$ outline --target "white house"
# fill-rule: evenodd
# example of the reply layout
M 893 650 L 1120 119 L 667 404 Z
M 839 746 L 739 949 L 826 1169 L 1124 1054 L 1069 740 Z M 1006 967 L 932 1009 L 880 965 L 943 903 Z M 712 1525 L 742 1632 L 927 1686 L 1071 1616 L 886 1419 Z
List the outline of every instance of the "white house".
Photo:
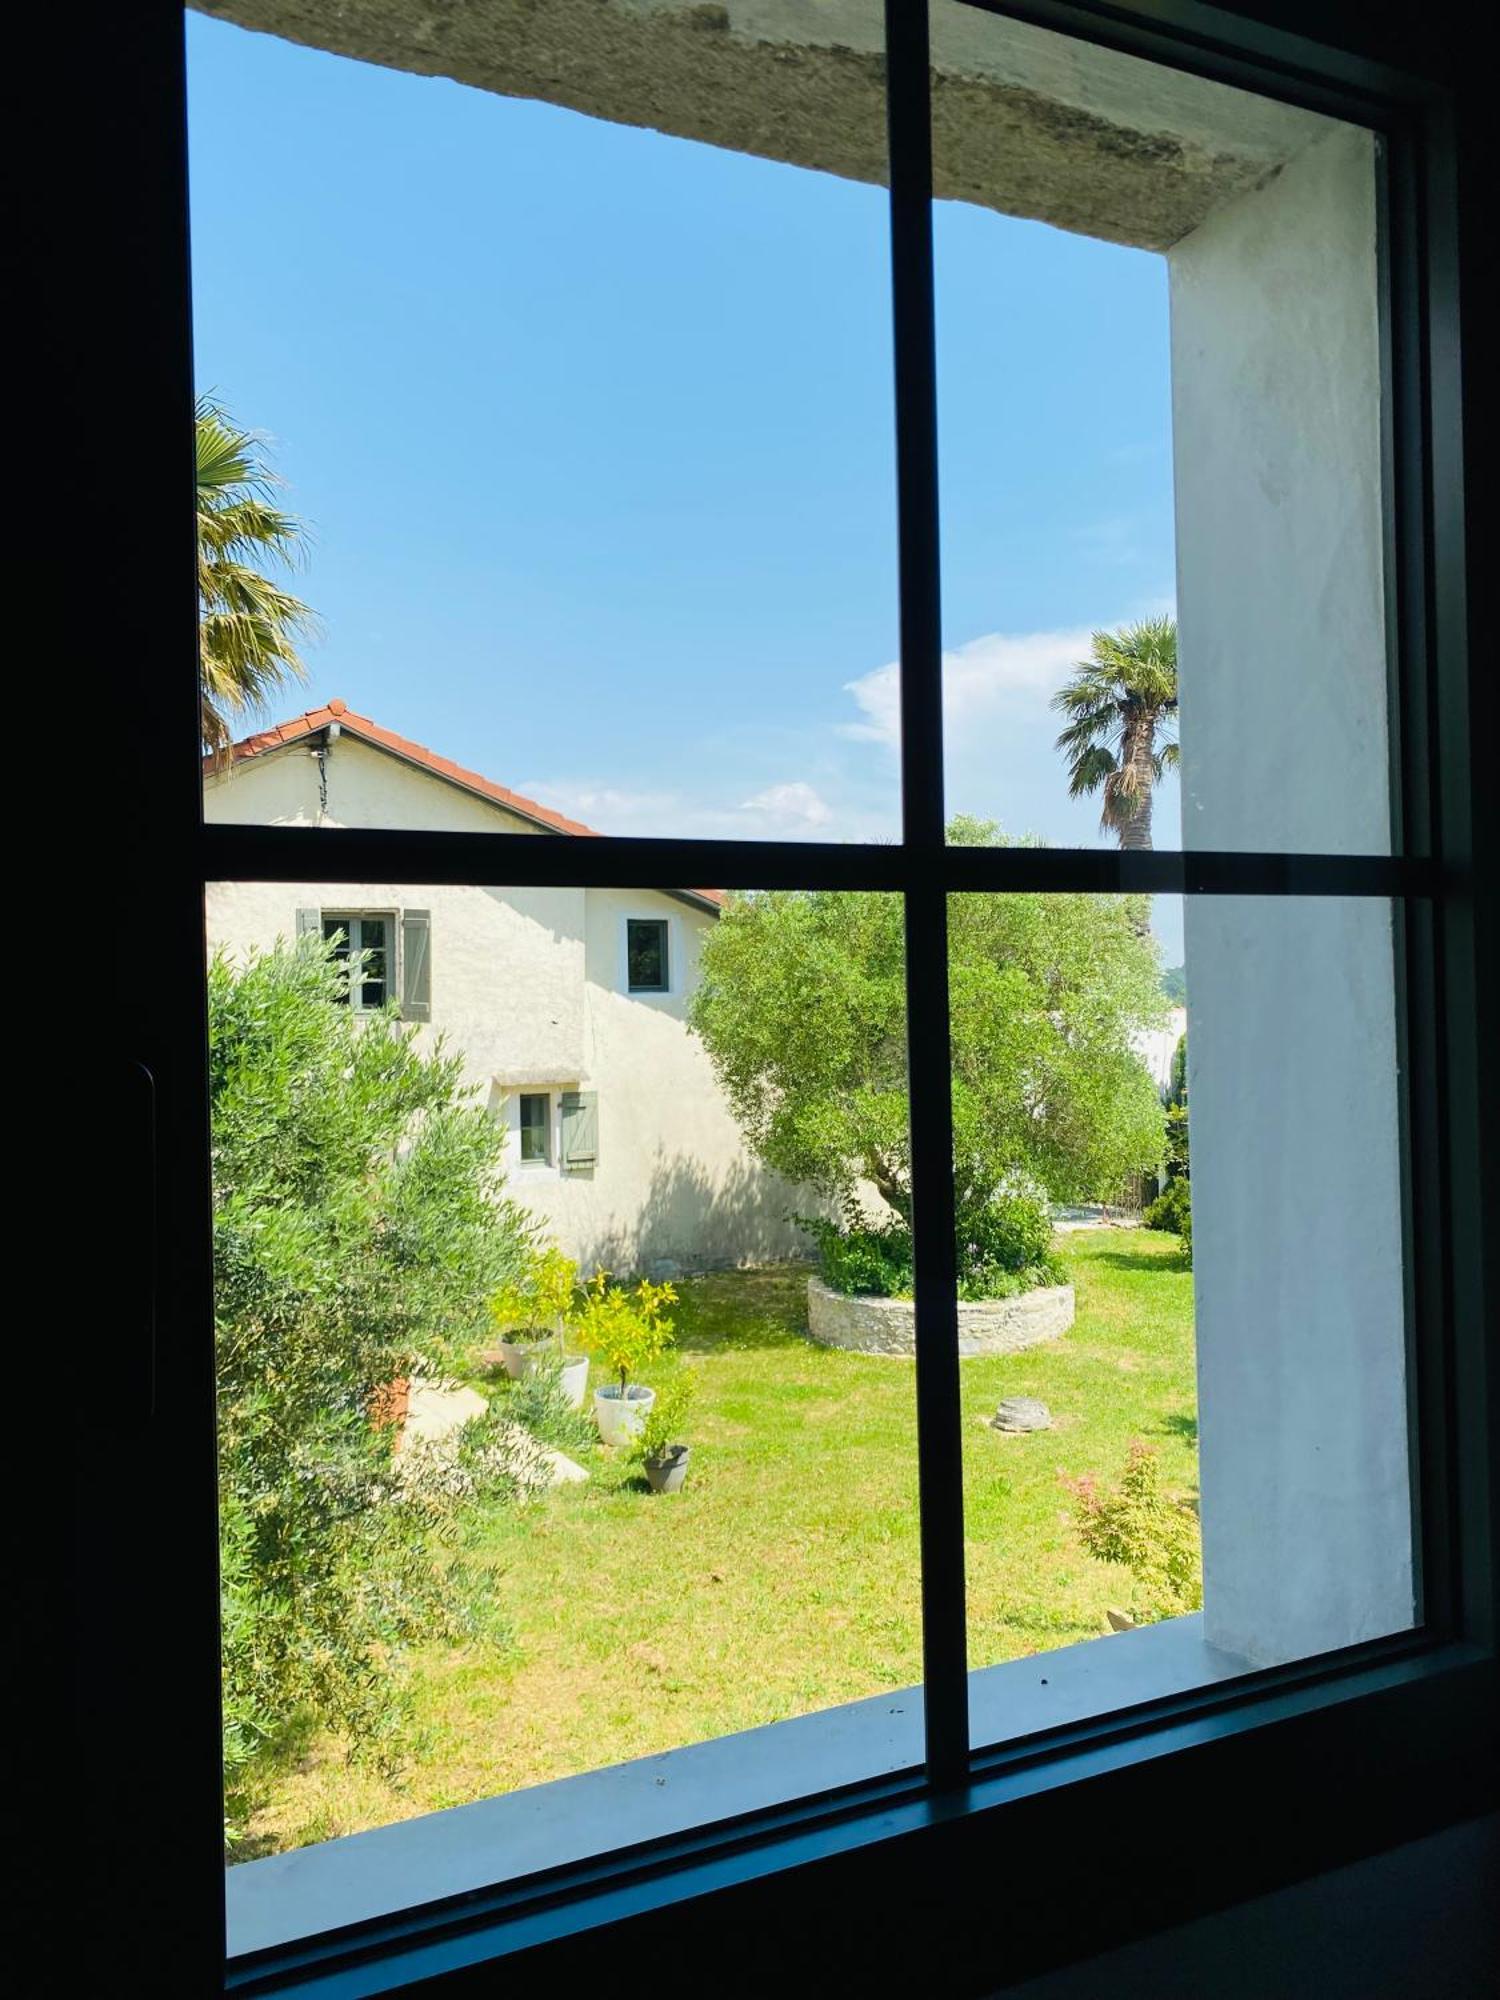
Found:
M 1157 1087 L 1159 1093 L 1165 1098 L 1171 1088 L 1176 1051 L 1187 1026 L 1187 1009 L 1180 1005 L 1171 1007 L 1162 1028 L 1144 1032 L 1136 1038 L 1134 1045 Z
M 374 1009 L 394 999 L 423 1040 L 441 1036 L 505 1131 L 509 1189 L 583 1265 L 630 1271 L 667 1258 L 687 1268 L 788 1256 L 807 1248 L 787 1213 L 799 1205 L 795 1190 L 752 1159 L 685 1014 L 703 943 L 723 903 L 715 890 L 409 886 L 307 882 L 213 884 L 207 895 L 208 945 L 239 955 L 309 931 L 365 953 L 365 973 L 351 1004 Z M 237 744 L 229 768 L 205 773 L 205 814 L 212 822 L 589 835 L 593 832 L 332 702 Z M 579 877 L 587 879 L 587 845 L 580 845 Z

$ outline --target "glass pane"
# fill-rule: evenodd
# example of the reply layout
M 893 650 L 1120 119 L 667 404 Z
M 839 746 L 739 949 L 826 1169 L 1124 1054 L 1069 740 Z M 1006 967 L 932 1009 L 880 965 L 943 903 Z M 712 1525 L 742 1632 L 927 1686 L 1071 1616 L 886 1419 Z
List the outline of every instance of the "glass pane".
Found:
M 1390 846 L 1375 140 L 1370 133 L 949 0 L 934 0 L 932 15 L 936 283 L 948 800 L 971 841 L 1037 839 L 1049 845 L 1385 852 Z
M 550 1118 L 550 1098 L 544 1095 L 529 1094 L 521 1096 L 519 1102 L 520 1124 L 520 1156 L 523 1161 L 547 1162 L 548 1158 L 548 1129 Z
M 910 1254 L 900 1214 L 908 1178 L 902 906 L 893 896 L 364 884 L 344 889 L 351 902 L 430 914 L 431 1022 L 348 1019 L 321 939 L 297 936 L 297 912 L 328 896 L 317 882 L 212 885 L 206 907 L 215 1060 L 213 1101 L 231 1928 L 236 1949 L 355 1916 L 396 1883 L 403 1900 L 425 1893 L 420 1855 L 390 1874 L 338 1838 L 406 1819 L 421 1852 L 455 1857 L 442 1809 L 486 1800 L 487 1830 L 463 1833 L 461 1867 L 518 1875 L 646 1837 L 921 1761 L 921 1626 Z M 647 1002 L 628 993 L 628 921 L 669 926 L 682 982 Z M 839 1724 L 784 1751 L 711 1740 L 839 1707 Z M 558 1101 L 571 1106 L 588 1171 L 542 1172 Z M 819 1244 L 827 1273 L 875 1270 L 888 1295 L 849 1302 L 816 1276 Z M 850 1252 L 838 1234 L 850 1206 L 880 1223 Z M 650 1460 L 620 1436 L 640 1415 L 651 1394 Z M 588 1774 L 585 1791 L 540 1795 L 536 1788 Z M 881 1326 L 876 1353 L 849 1322 Z
M 437 58 L 426 30 L 393 14 L 378 34 L 359 8 L 304 8 L 291 41 L 188 14 L 195 349 L 201 390 L 250 441 L 240 456 L 210 425 L 206 535 L 262 468 L 290 525 L 247 556 L 253 569 L 312 615 L 278 605 L 287 644 L 305 665 L 248 708 L 218 698 L 236 757 L 206 776 L 207 815 L 225 821 L 744 838 L 889 838 L 899 827 L 897 766 L 846 689 L 873 674 L 890 680 L 897 651 L 894 447 L 882 2 L 708 11 L 673 5 L 509 9 L 492 34 L 461 26 Z M 246 175 L 250 130 L 276 171 Z M 204 630 L 211 662 L 220 628 L 210 600 Z
M 667 927 L 664 923 L 630 920 L 627 926 L 629 962 L 629 984 L 633 991 L 664 991 L 668 984 L 667 957 Z
M 953 897 L 950 917 L 960 1336 L 972 1729 L 979 1744 L 1408 1628 L 1414 1619 L 1392 907 L 1381 900 L 1174 898 L 1038 895 Z

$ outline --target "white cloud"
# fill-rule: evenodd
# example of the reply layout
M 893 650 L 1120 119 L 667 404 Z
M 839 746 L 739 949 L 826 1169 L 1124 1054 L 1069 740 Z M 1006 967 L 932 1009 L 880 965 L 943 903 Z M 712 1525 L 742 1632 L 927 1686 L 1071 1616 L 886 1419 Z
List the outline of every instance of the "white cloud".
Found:
M 991 633 L 943 653 L 944 720 L 950 730 L 977 722 L 1019 701 L 1033 709 L 1044 707 L 1078 661 L 1087 656 L 1091 628 L 1015 635 Z M 862 713 L 860 721 L 840 725 L 840 734 L 853 739 L 880 742 L 894 749 L 899 743 L 899 680 L 897 663 L 890 663 L 844 685 Z
M 741 802 L 739 811 L 761 813 L 798 822 L 807 828 L 825 826 L 833 819 L 832 810 L 815 788 L 802 781 L 791 781 L 772 785 Z
M 679 795 L 669 790 L 629 791 L 590 779 L 529 780 L 516 789 L 566 816 L 613 834 L 649 835 L 678 830 L 685 803 Z
M 805 837 L 828 834 L 835 824 L 835 810 L 813 785 L 801 780 L 776 782 L 732 805 L 718 802 L 723 797 L 667 789 L 631 791 L 588 778 L 532 779 L 519 788 L 524 794 L 606 834 L 642 836 L 744 838 Z

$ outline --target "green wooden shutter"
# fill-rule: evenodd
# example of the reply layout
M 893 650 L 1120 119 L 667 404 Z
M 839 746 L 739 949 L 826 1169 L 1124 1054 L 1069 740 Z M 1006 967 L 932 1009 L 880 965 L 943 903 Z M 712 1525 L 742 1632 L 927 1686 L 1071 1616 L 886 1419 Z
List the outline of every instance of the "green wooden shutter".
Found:
M 299 938 L 308 935 L 321 937 L 321 911 L 316 908 L 299 908 L 296 913 L 296 933 Z
M 591 1173 L 597 1165 L 598 1147 L 598 1124 L 597 1093 L 565 1091 L 561 1095 L 561 1168 L 564 1173 Z
M 401 1019 L 429 1023 L 431 1016 L 430 911 L 407 908 L 401 914 Z

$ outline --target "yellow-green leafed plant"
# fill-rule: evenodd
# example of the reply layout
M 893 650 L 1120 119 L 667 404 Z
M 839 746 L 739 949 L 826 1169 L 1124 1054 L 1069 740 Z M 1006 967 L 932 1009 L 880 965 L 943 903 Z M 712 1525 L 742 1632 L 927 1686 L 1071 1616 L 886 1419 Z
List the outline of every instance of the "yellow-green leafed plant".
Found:
M 580 1286 L 577 1262 L 563 1254 L 554 1244 L 542 1249 L 531 1250 L 520 1273 L 490 1300 L 490 1310 L 497 1329 L 503 1333 L 539 1333 L 550 1330 L 562 1346 L 565 1326 Z
M 677 1295 L 672 1285 L 642 1280 L 632 1288 L 610 1285 L 608 1274 L 601 1270 L 584 1287 L 581 1300 L 567 1319 L 568 1330 L 580 1348 L 597 1357 L 618 1381 L 622 1397 L 632 1376 L 671 1345 L 675 1328 L 665 1309 L 676 1303 Z
M 1073 1497 L 1076 1526 L 1083 1544 L 1094 1557 L 1125 1567 L 1134 1581 L 1130 1615 L 1137 1625 L 1178 1616 L 1202 1607 L 1202 1574 L 1198 1515 L 1193 1503 L 1163 1489 L 1157 1453 L 1138 1439 L 1131 1444 L 1119 1484 L 1102 1488 L 1092 1477 L 1063 1481 Z

